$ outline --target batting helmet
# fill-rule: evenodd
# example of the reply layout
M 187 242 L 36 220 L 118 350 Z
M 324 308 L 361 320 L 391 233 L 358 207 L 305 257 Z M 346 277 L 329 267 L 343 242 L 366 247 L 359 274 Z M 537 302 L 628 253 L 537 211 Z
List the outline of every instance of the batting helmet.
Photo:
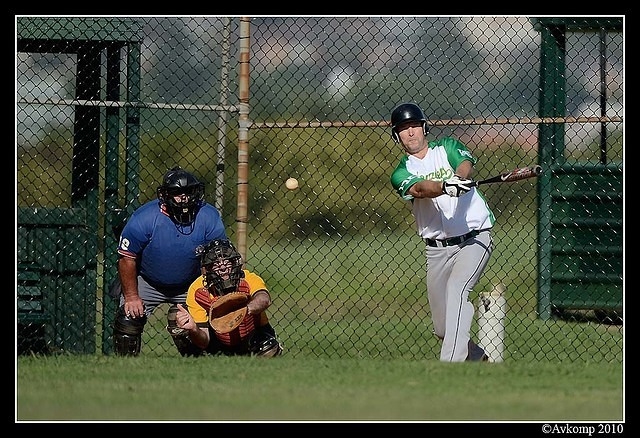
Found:
M 204 202 L 204 184 L 199 181 L 195 176 L 179 167 L 174 167 L 167 172 L 163 178 L 163 183 L 157 189 L 157 197 L 165 206 L 168 214 L 175 222 L 181 225 L 190 225 L 194 220 L 197 212 Z M 180 196 L 180 201 L 174 198 Z
M 397 128 L 400 124 L 411 121 L 418 121 L 422 123 L 424 136 L 429 132 L 425 115 L 421 109 L 416 104 L 410 103 L 404 103 L 394 109 L 391 116 L 391 135 L 396 144 L 400 141 Z

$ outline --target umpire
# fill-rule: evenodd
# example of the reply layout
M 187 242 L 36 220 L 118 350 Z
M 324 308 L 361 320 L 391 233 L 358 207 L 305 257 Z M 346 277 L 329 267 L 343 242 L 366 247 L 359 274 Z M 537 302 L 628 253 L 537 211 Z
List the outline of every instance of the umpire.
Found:
M 200 262 L 195 252 L 195 248 L 215 239 L 226 239 L 226 231 L 218 209 L 204 201 L 204 185 L 192 174 L 177 166 L 167 172 L 157 190 L 157 198 L 144 204 L 133 213 L 123 228 L 119 239 L 118 252 L 119 295 L 120 304 L 117 311 L 113 331 L 114 350 L 117 355 L 138 355 L 141 349 L 142 335 L 148 316 L 162 303 L 172 303 L 167 320 L 175 319 L 178 303 L 185 304 L 188 287 L 200 274 Z M 181 355 L 191 355 L 193 346 L 182 331 L 169 331 Z

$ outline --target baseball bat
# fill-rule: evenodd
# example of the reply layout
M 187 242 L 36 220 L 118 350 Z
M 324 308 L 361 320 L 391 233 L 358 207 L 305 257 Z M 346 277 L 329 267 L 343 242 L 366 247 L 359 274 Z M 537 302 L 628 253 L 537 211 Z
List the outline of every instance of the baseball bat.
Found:
M 474 186 L 478 186 L 482 184 L 494 183 L 507 182 L 511 182 L 529 178 L 536 177 L 542 173 L 542 168 L 539 164 L 534 166 L 530 166 L 518 168 L 508 172 L 504 172 L 492 177 L 478 181 L 474 181 Z

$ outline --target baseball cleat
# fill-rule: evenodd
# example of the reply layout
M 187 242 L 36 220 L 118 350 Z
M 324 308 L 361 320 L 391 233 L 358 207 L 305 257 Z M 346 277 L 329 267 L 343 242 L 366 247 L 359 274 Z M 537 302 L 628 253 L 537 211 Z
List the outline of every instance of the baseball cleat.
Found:
M 469 340 L 468 347 L 468 353 L 466 361 L 477 361 L 488 362 L 488 357 L 483 348 L 474 343 L 473 341 Z

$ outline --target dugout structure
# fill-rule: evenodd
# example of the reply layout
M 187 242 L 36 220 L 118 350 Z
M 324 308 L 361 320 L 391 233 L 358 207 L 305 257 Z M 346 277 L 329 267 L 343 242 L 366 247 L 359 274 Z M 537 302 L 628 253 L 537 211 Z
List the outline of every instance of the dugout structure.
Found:
M 622 322 L 623 298 L 623 162 L 609 162 L 607 147 L 607 99 L 606 92 L 607 32 L 623 32 L 623 23 L 621 18 L 604 21 L 594 18 L 532 18 L 533 28 L 541 33 L 540 94 L 540 116 L 544 122 L 539 124 L 539 162 L 545 170 L 538 180 L 539 247 L 538 256 L 538 314 L 541 319 L 548 319 L 554 315 L 561 315 L 568 310 L 593 310 L 601 317 L 615 323 Z M 600 155 L 597 163 L 574 162 L 565 154 L 566 86 L 566 36 L 568 32 L 586 32 L 599 33 L 600 85 Z
M 126 111 L 126 183 L 127 199 L 135 199 L 138 188 L 138 154 L 139 110 L 135 104 L 140 98 L 140 26 L 136 20 L 107 18 L 90 21 L 74 18 L 51 19 L 20 16 L 17 21 L 17 52 L 75 54 L 77 59 L 75 100 L 70 102 L 58 102 L 59 105 L 72 105 L 74 109 L 73 140 L 73 158 L 71 174 L 70 205 L 50 207 L 17 207 L 17 335 L 18 353 L 64 351 L 79 353 L 94 353 L 96 349 L 96 306 L 98 302 L 97 269 L 99 214 L 105 214 L 105 222 L 117 227 L 127 212 L 117 206 L 118 168 L 121 145 L 119 113 Z M 115 260 L 116 233 L 105 235 L 105 260 Z M 104 207 L 99 199 L 99 170 L 105 168 Z M 101 123 L 100 108 L 96 102 L 101 100 L 102 93 L 107 103 L 104 133 Z M 121 71 L 125 72 L 127 106 L 120 102 Z M 105 165 L 100 163 L 100 137 L 106 135 Z M 104 315 L 115 313 L 114 301 L 104 299 Z M 105 283 L 113 281 L 115 269 L 105 269 Z M 110 328 L 103 331 L 104 342 L 110 342 Z M 106 68 L 106 83 L 101 82 L 102 68 Z

